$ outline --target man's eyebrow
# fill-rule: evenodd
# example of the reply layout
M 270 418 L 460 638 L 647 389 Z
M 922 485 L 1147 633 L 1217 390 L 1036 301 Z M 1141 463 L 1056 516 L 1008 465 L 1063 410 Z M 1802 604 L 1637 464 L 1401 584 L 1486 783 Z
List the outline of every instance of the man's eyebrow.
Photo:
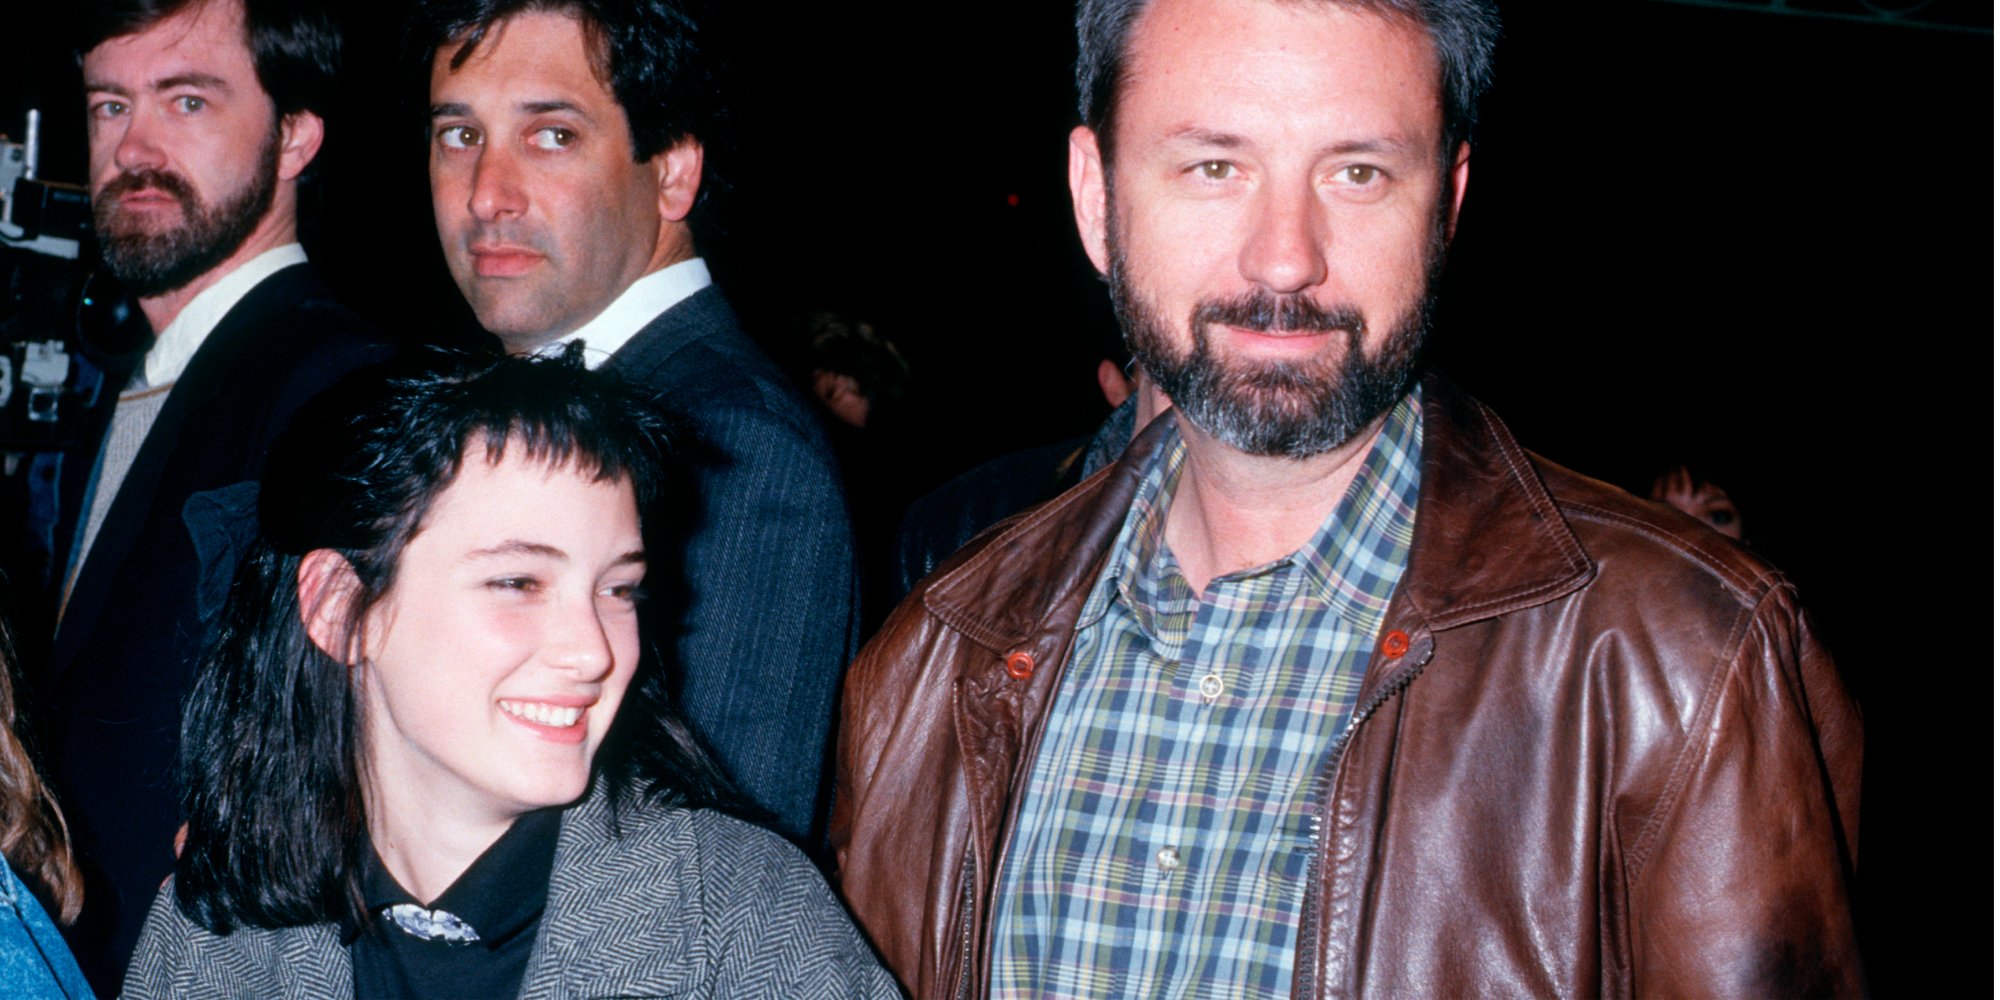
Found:
M 104 82 L 95 82 L 86 80 L 85 85 L 86 93 L 104 93 L 127 98 L 132 96 L 130 90 L 119 84 Z
M 1320 149 L 1320 156 L 1349 155 L 1360 153 L 1399 156 L 1405 156 L 1420 148 L 1419 144 L 1398 136 L 1382 136 L 1333 143 Z
M 572 102 L 559 99 L 523 101 L 516 106 L 522 113 L 531 115 L 564 112 L 574 114 L 594 125 L 595 120 L 586 110 Z M 444 102 L 431 105 L 428 116 L 432 119 L 444 117 L 468 117 L 473 114 L 470 105 L 462 102 Z
M 580 106 L 565 100 L 555 99 L 521 102 L 518 106 L 521 111 L 531 115 L 564 112 L 576 115 L 588 122 L 594 123 L 595 119 Z
M 1377 136 L 1335 142 L 1320 148 L 1317 156 L 1353 155 L 1357 153 L 1398 156 L 1408 155 L 1412 151 L 1420 148 L 1419 144 L 1398 136 Z M 1170 132 L 1167 137 L 1168 141 L 1186 143 L 1209 148 L 1236 149 L 1248 145 L 1248 140 L 1241 135 L 1194 126 L 1184 126 Z
M 1170 132 L 1166 139 L 1171 142 L 1184 142 L 1202 146 L 1229 149 L 1233 149 L 1245 145 L 1245 139 L 1241 136 L 1231 133 L 1221 132 L 1195 126 L 1183 126 Z
M 227 81 L 216 75 L 196 72 L 179 74 L 156 81 L 151 85 L 151 89 L 157 92 L 188 87 L 201 88 L 228 92 L 231 88 Z

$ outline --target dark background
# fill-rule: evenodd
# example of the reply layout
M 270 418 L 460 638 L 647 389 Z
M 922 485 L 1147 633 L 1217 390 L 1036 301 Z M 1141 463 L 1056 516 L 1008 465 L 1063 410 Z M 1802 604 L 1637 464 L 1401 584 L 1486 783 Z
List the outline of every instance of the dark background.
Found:
M 1697 459 L 1741 502 L 1756 547 L 1798 580 L 1867 715 L 1868 747 L 1858 898 L 1873 990 L 1883 996 L 1992 994 L 1992 195 L 1992 6 L 1976 2 L 1790 0 L 1786 14 L 1766 2 L 1505 2 L 1506 29 L 1431 354 L 1460 384 L 1498 409 L 1526 444 L 1571 467 L 1639 490 L 1664 462 Z M 1086 433 L 1104 414 L 1091 372 L 1113 327 L 1103 293 L 1074 236 L 1065 184 L 1065 137 L 1074 120 L 1068 3 L 1027 4 L 734 5 L 716 25 L 734 64 L 739 140 L 730 233 L 709 251 L 718 278 L 755 332 L 782 354 L 785 331 L 808 309 L 831 307 L 872 320 L 911 360 L 918 386 L 894 446 L 905 483 L 856 484 L 856 507 L 878 507 L 1002 452 Z M 430 222 L 417 101 L 395 59 L 401 3 L 349 3 L 351 90 L 328 139 L 326 207 L 307 244 L 338 290 L 384 327 L 414 340 L 462 339 L 469 319 L 444 273 Z M 0 18 L 0 130 L 17 134 L 23 107 L 47 110 L 44 177 L 83 180 L 81 101 L 55 9 L 25 6 Z

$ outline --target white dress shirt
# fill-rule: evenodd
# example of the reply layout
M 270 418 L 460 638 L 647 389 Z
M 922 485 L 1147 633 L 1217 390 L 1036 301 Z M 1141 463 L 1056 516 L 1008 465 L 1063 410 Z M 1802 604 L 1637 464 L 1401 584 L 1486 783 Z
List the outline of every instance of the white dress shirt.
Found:
M 256 285 L 283 268 L 306 262 L 307 256 L 302 246 L 295 242 L 270 249 L 246 262 L 189 301 L 163 331 L 159 332 L 144 361 L 144 376 L 147 387 L 161 387 L 175 382 L 207 337 L 231 309 Z
M 535 353 L 548 356 L 558 355 L 568 342 L 582 340 L 587 367 L 597 369 L 658 315 L 713 283 L 703 258 L 694 257 L 643 276 L 632 284 L 598 315 L 570 334 L 559 337 Z

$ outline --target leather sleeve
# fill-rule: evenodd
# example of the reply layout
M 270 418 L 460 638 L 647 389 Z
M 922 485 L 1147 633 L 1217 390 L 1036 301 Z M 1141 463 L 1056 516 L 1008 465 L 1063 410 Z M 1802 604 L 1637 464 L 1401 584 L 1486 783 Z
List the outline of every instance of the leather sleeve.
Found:
M 1651 829 L 1626 857 L 1633 996 L 1855 996 L 1864 990 L 1852 913 L 1862 743 L 1860 717 L 1829 656 L 1811 634 L 1789 584 L 1768 592 L 1747 617 L 1731 663 L 1717 674 L 1670 776 L 1666 801 Z
M 945 832 L 962 816 L 952 810 L 955 761 L 952 751 L 949 699 L 933 699 L 926 667 L 944 668 L 949 657 L 937 647 L 919 596 L 912 596 L 894 613 L 851 666 L 843 693 L 835 766 L 834 799 L 829 835 L 836 872 L 834 885 L 854 915 L 856 925 L 911 996 L 927 997 L 939 994 L 935 931 L 940 899 L 955 899 L 956 886 L 940 879 L 937 869 L 962 840 Z

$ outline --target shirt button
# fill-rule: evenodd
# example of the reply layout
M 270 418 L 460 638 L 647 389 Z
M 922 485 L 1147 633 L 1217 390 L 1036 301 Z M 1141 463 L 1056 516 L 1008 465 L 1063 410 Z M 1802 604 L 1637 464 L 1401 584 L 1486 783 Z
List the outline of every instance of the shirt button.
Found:
M 1176 848 L 1169 846 L 1160 849 L 1156 855 L 1156 860 L 1159 867 L 1164 873 L 1171 873 L 1180 867 L 1180 857 Z
M 1218 674 L 1210 673 L 1201 678 L 1199 682 L 1199 692 L 1205 704 L 1212 704 L 1223 692 L 1223 682 Z

